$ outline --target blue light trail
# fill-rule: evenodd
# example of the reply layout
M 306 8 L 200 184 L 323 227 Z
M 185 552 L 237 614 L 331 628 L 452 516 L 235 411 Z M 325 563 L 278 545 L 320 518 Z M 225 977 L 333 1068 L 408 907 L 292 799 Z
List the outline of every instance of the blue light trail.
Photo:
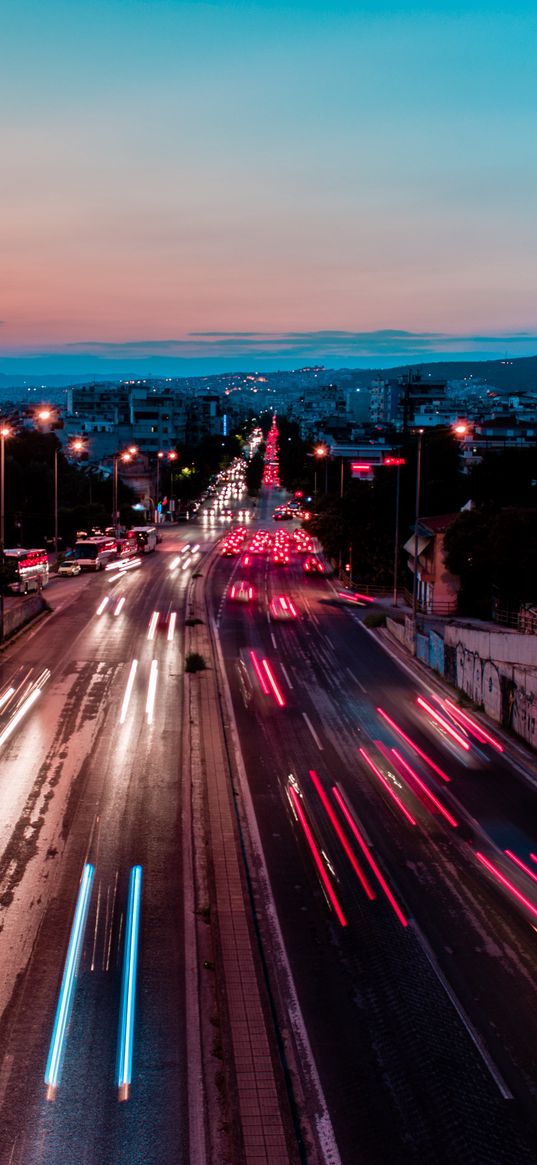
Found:
M 64 969 L 45 1074 L 45 1082 L 48 1086 L 47 1099 L 53 1099 L 59 1082 L 66 1033 L 73 1002 L 76 977 L 83 940 L 95 868 L 90 864 L 86 864 L 83 871 L 75 911 Z
M 120 1101 L 127 1100 L 132 1077 L 132 1064 L 138 944 L 141 900 L 142 870 L 141 866 L 133 866 L 130 874 L 127 919 L 125 935 L 118 1044 L 117 1081 Z

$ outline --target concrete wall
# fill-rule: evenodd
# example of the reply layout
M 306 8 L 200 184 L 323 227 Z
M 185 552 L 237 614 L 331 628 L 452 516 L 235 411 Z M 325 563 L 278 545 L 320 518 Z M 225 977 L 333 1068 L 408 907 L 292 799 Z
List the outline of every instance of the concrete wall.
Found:
M 46 609 L 46 604 L 42 595 L 37 593 L 23 598 L 4 599 L 3 639 L 7 639 L 23 626 Z

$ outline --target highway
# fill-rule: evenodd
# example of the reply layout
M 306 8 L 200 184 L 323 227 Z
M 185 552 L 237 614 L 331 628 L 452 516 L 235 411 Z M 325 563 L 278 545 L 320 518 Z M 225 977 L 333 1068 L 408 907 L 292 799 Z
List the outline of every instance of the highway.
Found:
M 177 1165 L 189 1160 L 186 1109 L 183 883 L 181 855 L 181 712 L 184 608 L 189 576 L 214 538 L 200 529 L 174 528 L 138 569 L 54 581 L 46 593 L 55 612 L 6 648 L 0 664 L 0 732 L 3 739 L 10 704 L 1 700 L 12 686 L 23 694 L 42 676 L 38 695 L 0 747 L 1 835 L 0 888 L 0 1010 L 0 1159 L 3 1165 L 58 1165 L 62 1163 Z M 187 541 L 203 544 L 193 557 L 182 549 Z
M 275 565 L 267 553 L 220 559 L 210 580 L 212 608 L 224 658 L 246 775 L 289 964 L 343 1165 L 396 1162 L 528 1162 L 537 1160 L 536 1092 L 537 1000 L 534 971 L 537 907 L 537 793 L 493 739 L 476 738 L 440 701 L 439 690 L 399 667 L 362 623 L 365 610 L 339 598 L 333 580 L 303 572 L 303 556 L 293 551 L 288 565 Z M 298 618 L 274 619 L 270 604 L 279 594 L 294 604 Z M 268 952 L 277 948 L 278 938 L 261 907 L 259 925 Z M 281 526 L 270 519 L 277 495 L 274 490 L 261 505 L 261 524 L 273 532 Z M 282 1028 L 289 1030 L 294 1020 L 275 983 L 274 994 Z M 230 587 L 247 579 L 254 590 L 250 602 L 232 600 Z

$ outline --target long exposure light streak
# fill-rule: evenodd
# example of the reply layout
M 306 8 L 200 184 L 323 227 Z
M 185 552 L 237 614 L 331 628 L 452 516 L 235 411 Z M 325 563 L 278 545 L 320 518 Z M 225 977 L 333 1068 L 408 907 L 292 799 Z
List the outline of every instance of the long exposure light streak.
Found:
M 331 904 L 342 927 L 346 927 L 347 923 L 338 899 L 333 888 L 321 856 L 314 839 L 298 795 L 294 787 L 291 786 L 289 791 L 295 810 L 298 819 L 303 829 L 307 841 L 319 873 L 325 890 Z
M 158 663 L 156 659 L 152 659 L 151 665 L 146 704 L 146 716 L 147 722 L 150 726 L 153 721 L 154 708 L 155 704 L 156 690 L 158 674 Z
M 487 732 L 482 726 L 477 724 L 470 716 L 455 705 L 449 699 L 445 699 L 444 703 L 446 708 L 450 711 L 454 718 L 459 719 L 465 727 L 474 734 L 481 743 L 489 743 L 500 752 L 504 751 L 503 745 Z
M 501 872 L 496 866 L 485 857 L 481 852 L 477 851 L 476 856 L 481 863 L 504 886 L 508 889 L 511 894 L 526 907 L 533 916 L 537 919 L 537 909 Z
M 51 1040 L 45 1073 L 45 1082 L 48 1086 L 47 1099 L 53 1100 L 60 1080 L 62 1057 L 68 1024 L 73 1002 L 77 971 L 83 940 L 95 868 L 88 862 L 84 867 L 81 879 L 64 968 Z
M 425 761 L 433 771 L 445 781 L 449 783 L 450 777 L 438 766 L 435 763 L 418 745 L 414 743 L 411 739 L 382 708 L 377 707 L 376 711 L 390 726 L 411 748 L 411 749 Z
M 269 688 L 264 676 L 258 659 L 255 652 L 252 649 L 249 654 L 257 677 L 264 695 L 269 695 Z
M 0 699 L 0 709 L 4 706 L 15 692 L 15 690 L 13 687 L 9 687 L 4 693 Z
M 120 716 L 120 722 L 122 725 L 125 721 L 130 701 L 136 673 L 138 665 L 138 661 L 133 658 L 131 665 L 130 671 L 124 695 Z
M 286 702 L 277 683 L 274 675 L 267 659 L 263 659 L 261 662 L 264 669 L 275 699 L 280 707 L 284 707 Z
M 516 855 L 510 850 L 506 849 L 504 852 L 508 857 L 534 881 L 537 883 L 537 875 Z
M 397 917 L 404 927 L 408 926 L 408 921 L 380 870 L 357 826 L 353 816 L 349 809 L 343 796 L 335 784 L 332 788 L 332 793 L 338 804 L 365 857 L 372 869 Z
M 132 868 L 130 875 L 123 966 L 120 1009 L 120 1019 L 118 1041 L 118 1056 L 117 1083 L 119 1091 L 119 1100 L 123 1101 L 127 1100 L 132 1079 L 132 1069 L 137 968 L 137 962 L 140 916 L 142 879 L 142 868 L 138 865 Z
M 433 803 L 437 810 L 448 822 L 452 827 L 457 828 L 459 824 L 433 793 L 415 771 L 395 748 L 392 748 L 392 752 L 397 761 L 407 772 L 420 788 L 425 796 Z
M 168 623 L 167 640 L 172 641 L 174 636 L 177 617 L 177 613 L 175 611 L 171 611 L 169 617 Z
M 461 736 L 449 723 L 443 716 L 441 716 L 423 697 L 419 696 L 416 699 L 416 703 L 426 711 L 431 718 L 443 728 L 460 747 L 467 751 L 470 751 L 470 745 L 467 739 Z
M 41 693 L 41 688 L 35 688 L 19 708 L 0 735 L 0 746 L 12 735 L 14 730 L 39 697 Z
M 360 747 L 358 751 L 370 768 L 380 781 L 390 796 L 394 801 L 412 826 L 416 826 L 416 820 L 392 788 L 380 770 L 375 764 L 364 748 Z
M 354 853 L 341 827 L 324 789 L 317 774 L 314 770 L 310 770 L 309 774 L 331 823 L 342 846 L 367 896 L 370 900 L 374 900 L 376 896 L 371 886 L 358 863 Z

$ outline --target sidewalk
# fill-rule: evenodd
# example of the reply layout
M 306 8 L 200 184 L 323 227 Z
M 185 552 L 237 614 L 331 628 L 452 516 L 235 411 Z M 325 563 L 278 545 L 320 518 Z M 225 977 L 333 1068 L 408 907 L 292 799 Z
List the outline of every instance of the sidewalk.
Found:
M 244 1165 L 295 1165 L 297 1154 L 293 1147 L 292 1124 L 267 1003 L 253 927 L 234 805 L 229 763 L 223 727 L 215 661 L 204 598 L 204 578 L 193 580 L 188 614 L 204 621 L 185 630 L 185 652 L 198 651 L 208 663 L 205 671 L 185 675 L 185 702 L 188 706 L 191 742 L 195 739 L 197 747 L 190 750 L 191 797 L 202 796 L 206 817 L 211 929 L 215 948 L 216 988 L 222 1028 L 223 1066 L 227 1074 L 228 1104 L 234 1160 Z

